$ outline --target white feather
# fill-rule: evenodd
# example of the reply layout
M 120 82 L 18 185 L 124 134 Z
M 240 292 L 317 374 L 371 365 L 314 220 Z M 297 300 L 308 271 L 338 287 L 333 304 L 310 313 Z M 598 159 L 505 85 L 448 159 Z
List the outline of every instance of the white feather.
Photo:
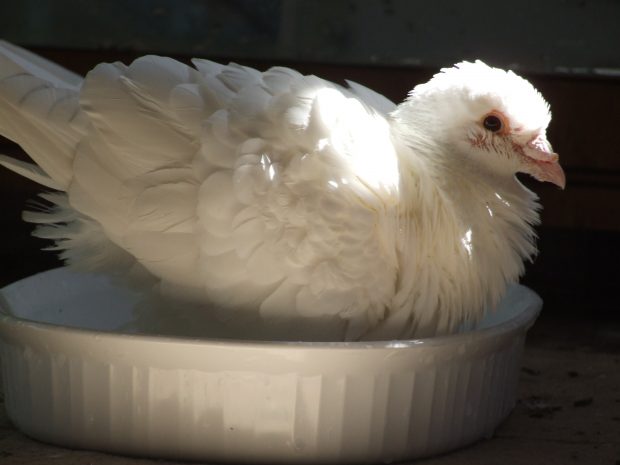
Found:
M 458 139 L 472 113 L 491 103 L 505 105 L 510 116 L 533 126 L 547 126 L 547 105 L 525 80 L 479 63 L 459 65 L 414 90 L 408 100 L 397 107 L 378 93 L 350 81 L 347 88 L 279 66 L 263 73 L 247 67 L 193 59 L 195 69 L 168 58 L 146 56 L 129 65 L 99 64 L 82 82 L 75 75 L 8 44 L 0 43 L 0 63 L 11 71 L 0 76 L 0 131 L 23 146 L 42 169 L 2 157 L 0 164 L 46 186 L 67 192 L 49 199 L 56 205 L 47 212 L 26 213 L 24 219 L 41 224 L 37 234 L 55 240 L 64 257 L 77 266 L 159 279 L 161 289 L 180 301 L 196 301 L 216 326 L 231 335 L 259 338 L 349 339 L 407 337 L 446 333 L 481 315 L 523 271 L 523 261 L 535 253 L 531 225 L 537 222 L 535 197 L 511 177 L 498 180 L 467 168 L 471 163 Z M 510 90 L 531 107 L 511 103 Z
M 384 96 L 354 81 L 346 80 L 347 83 L 352 93 L 358 97 L 369 106 L 382 114 L 387 115 L 396 109 L 396 104 Z
M 62 186 L 60 185 L 51 178 L 40 168 L 36 165 L 22 161 L 0 154 L 0 165 L 20 175 L 51 189 L 62 190 Z
M 73 90 L 78 90 L 82 82 L 82 77 L 58 65 L 28 51 L 3 40 L 0 40 L 0 55 L 4 57 L 2 70 L 4 75 L 8 75 L 8 72 L 14 72 L 25 73 L 29 75 L 36 76 L 57 88 L 67 88 Z

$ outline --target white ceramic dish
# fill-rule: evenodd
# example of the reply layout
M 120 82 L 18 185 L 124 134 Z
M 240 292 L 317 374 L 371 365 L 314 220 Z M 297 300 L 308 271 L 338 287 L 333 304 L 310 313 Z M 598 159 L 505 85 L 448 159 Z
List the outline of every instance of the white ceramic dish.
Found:
M 17 427 L 34 438 L 60 445 L 134 455 L 220 462 L 374 463 L 410 459 L 451 450 L 492 434 L 514 405 L 520 358 L 526 331 L 533 323 L 543 303 L 535 293 L 521 286 L 513 286 L 499 308 L 474 331 L 453 336 L 421 340 L 362 343 L 289 343 L 214 341 L 118 333 L 133 318 L 132 308 L 138 297 L 99 276 L 77 274 L 62 268 L 30 277 L 4 288 L 0 327 L 0 352 L 5 400 L 9 416 Z

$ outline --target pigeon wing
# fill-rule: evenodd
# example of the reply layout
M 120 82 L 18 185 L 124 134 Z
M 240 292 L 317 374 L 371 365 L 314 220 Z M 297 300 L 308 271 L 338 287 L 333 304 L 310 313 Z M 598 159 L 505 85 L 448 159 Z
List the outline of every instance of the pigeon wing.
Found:
M 397 260 L 395 250 L 399 179 L 397 159 L 385 113 L 389 104 L 359 88 L 349 90 L 313 76 L 305 76 L 286 68 L 276 67 L 263 72 L 235 64 L 225 66 L 205 60 L 193 60 L 194 68 L 167 58 L 146 55 L 127 66 L 118 63 L 97 65 L 87 76 L 77 92 L 73 76 L 63 88 L 45 76 L 28 75 L 51 90 L 51 105 L 62 98 L 80 106 L 70 117 L 87 121 L 66 135 L 52 124 L 38 139 L 42 148 L 46 140 L 58 140 L 58 154 L 31 155 L 52 179 L 48 184 L 66 191 L 68 207 L 76 212 L 76 220 L 65 227 L 52 226 L 53 235 L 67 247 L 87 244 L 83 252 L 73 255 L 73 261 L 87 260 L 88 250 L 124 255 L 118 264 L 136 263 L 161 280 L 163 286 L 224 308 L 257 313 L 263 318 L 312 317 L 340 318 L 347 323 L 347 338 L 356 337 L 383 317 L 396 288 Z M 20 109 L 20 98 L 12 102 L 34 128 L 46 116 L 38 109 Z M 54 174 L 60 165 L 62 177 Z M 34 170 L 32 176 L 45 176 Z

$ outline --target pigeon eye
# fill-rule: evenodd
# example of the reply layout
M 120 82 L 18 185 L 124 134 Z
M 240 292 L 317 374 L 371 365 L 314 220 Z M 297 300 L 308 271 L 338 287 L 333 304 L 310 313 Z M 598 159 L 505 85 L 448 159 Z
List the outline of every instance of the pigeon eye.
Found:
M 501 119 L 497 116 L 492 114 L 485 117 L 483 121 L 484 128 L 492 132 L 500 132 L 503 128 L 503 123 Z

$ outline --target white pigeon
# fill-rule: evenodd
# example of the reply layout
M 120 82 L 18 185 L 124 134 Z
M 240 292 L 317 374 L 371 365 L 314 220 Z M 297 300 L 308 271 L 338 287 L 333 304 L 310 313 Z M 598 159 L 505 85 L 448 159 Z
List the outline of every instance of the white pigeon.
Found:
M 37 235 L 54 240 L 64 259 L 73 266 L 129 278 L 147 276 L 171 302 L 194 302 L 213 320 L 234 327 L 236 321 L 244 321 L 243 337 L 310 340 L 407 338 L 450 333 L 477 320 L 501 298 L 508 284 L 517 280 L 536 252 L 534 226 L 539 222 L 537 197 L 515 178 L 519 171 L 564 188 L 565 176 L 545 135 L 550 116 L 548 104 L 529 82 L 511 72 L 490 67 L 479 61 L 460 63 L 435 75 L 429 82 L 415 87 L 400 105 L 353 81 L 346 87 L 278 66 L 263 72 L 235 64 L 223 65 L 200 59 L 192 60 L 193 67 L 160 56 L 145 56 L 129 64 L 99 64 L 83 78 L 7 42 L 0 43 L 0 133 L 21 145 L 37 165 L 2 157 L 0 164 L 57 192 L 41 194 L 54 205 L 47 211 L 24 212 L 24 220 L 40 224 Z

